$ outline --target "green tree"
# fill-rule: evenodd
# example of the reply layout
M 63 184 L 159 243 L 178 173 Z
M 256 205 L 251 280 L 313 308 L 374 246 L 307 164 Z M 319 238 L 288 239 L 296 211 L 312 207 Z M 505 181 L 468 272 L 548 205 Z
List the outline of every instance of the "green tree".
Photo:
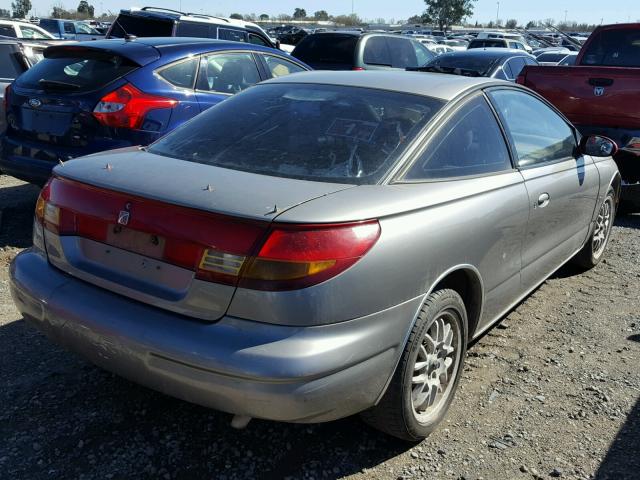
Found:
M 529 29 L 535 28 L 537 26 L 537 22 L 533 21 L 529 21 L 524 28 L 528 30 Z
M 0 8 L 0 18 L 9 18 L 11 17 L 11 13 L 9 10 Z
M 505 24 L 505 28 L 509 29 L 513 29 L 517 28 L 518 23 L 516 19 L 508 19 Z
M 306 12 L 307 11 L 303 8 L 295 8 L 295 10 L 293 14 L 293 18 L 298 20 L 305 19 L 307 15 Z
M 427 7 L 425 14 L 426 23 L 434 23 L 438 25 L 441 30 L 445 30 L 452 25 L 461 22 L 464 18 L 469 16 L 473 13 L 474 3 L 477 0 L 424 0 Z
M 232 13 L 230 16 L 231 19 L 243 20 L 243 15 L 238 13 Z
M 89 4 L 87 0 L 80 0 L 80 2 L 77 8 L 77 13 L 78 13 L 80 17 L 89 18 L 93 18 L 94 14 L 94 8 L 93 6 Z
M 270 17 L 269 16 L 269 15 L 264 13 L 260 15 L 259 18 L 260 21 L 268 21 Z
M 314 14 L 314 19 L 318 21 L 327 21 L 329 20 L 329 16 L 328 12 L 324 10 L 319 10 L 321 11 L 316 11 Z
M 424 19 L 425 20 L 423 15 L 415 15 L 407 19 L 406 23 L 411 24 L 419 24 L 424 23 Z
M 16 1 L 11 3 L 12 13 L 12 18 L 26 18 L 29 12 L 32 8 L 31 0 L 14 0 Z
M 359 26 L 363 25 L 363 20 L 355 14 L 349 15 L 340 15 L 333 17 L 333 21 L 338 25 L 352 27 Z

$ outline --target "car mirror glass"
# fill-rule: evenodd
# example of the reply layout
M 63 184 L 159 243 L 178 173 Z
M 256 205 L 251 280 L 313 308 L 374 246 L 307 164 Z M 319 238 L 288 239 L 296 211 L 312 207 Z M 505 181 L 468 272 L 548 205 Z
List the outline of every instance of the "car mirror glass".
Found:
M 596 135 L 591 135 L 582 139 L 581 144 L 581 149 L 582 153 L 595 157 L 607 157 L 612 156 L 617 152 L 618 148 L 615 142 L 607 137 Z

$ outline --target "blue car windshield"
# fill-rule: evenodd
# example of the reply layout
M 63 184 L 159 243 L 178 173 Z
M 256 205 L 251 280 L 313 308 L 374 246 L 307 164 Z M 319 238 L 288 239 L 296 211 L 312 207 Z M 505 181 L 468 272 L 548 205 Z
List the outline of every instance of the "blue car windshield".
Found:
M 445 103 L 441 100 L 423 96 L 356 87 L 284 83 L 258 85 L 230 98 L 210 109 L 151 145 L 149 151 L 156 154 L 209 165 L 267 175 L 316 181 L 357 184 L 375 184 L 385 176 L 417 135 Z

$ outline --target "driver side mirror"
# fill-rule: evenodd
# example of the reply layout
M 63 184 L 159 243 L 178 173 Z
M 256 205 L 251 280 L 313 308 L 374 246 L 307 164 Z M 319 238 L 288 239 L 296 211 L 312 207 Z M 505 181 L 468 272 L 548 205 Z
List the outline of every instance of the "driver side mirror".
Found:
M 607 137 L 599 135 L 591 135 L 582 138 L 580 142 L 580 153 L 595 157 L 607 157 L 615 155 L 618 150 L 618 146 L 614 141 Z

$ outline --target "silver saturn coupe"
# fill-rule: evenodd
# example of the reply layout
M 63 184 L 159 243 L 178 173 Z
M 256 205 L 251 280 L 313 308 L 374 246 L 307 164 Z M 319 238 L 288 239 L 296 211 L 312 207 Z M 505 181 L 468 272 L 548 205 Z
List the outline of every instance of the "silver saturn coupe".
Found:
M 413 441 L 426 437 L 445 416 L 459 381 L 468 343 L 488 329 L 567 260 L 589 269 L 602 259 L 610 233 L 620 190 L 620 176 L 611 157 L 617 146 L 604 136 L 581 138 L 572 125 L 546 101 L 524 87 L 495 80 L 412 72 L 310 72 L 270 80 L 225 101 L 146 148 L 119 150 L 73 160 L 57 167 L 37 202 L 32 248 L 17 256 L 10 267 L 12 295 L 23 316 L 57 342 L 106 369 L 173 396 L 234 414 L 232 425 L 242 428 L 252 417 L 290 422 L 323 422 L 361 412 L 365 421 L 394 436 Z

